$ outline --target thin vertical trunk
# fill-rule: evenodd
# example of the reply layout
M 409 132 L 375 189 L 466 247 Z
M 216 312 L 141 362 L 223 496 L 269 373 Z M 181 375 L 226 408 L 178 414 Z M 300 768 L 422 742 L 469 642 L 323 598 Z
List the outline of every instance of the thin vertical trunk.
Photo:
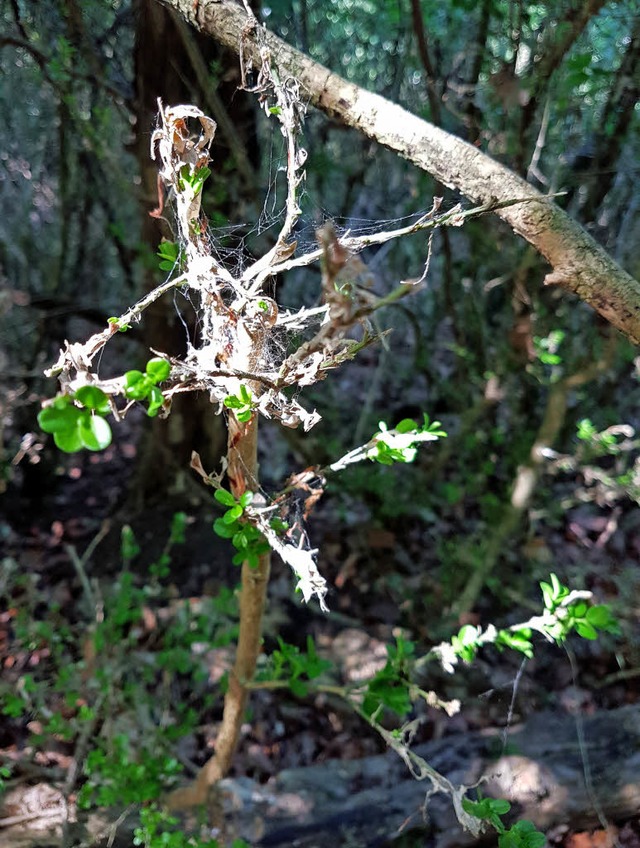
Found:
M 222 722 L 215 741 L 215 754 L 202 768 L 193 784 L 171 794 L 167 801 L 168 806 L 175 810 L 204 804 L 208 801 L 210 789 L 228 773 L 238 742 L 249 693 L 245 684 L 253 679 L 262 641 L 262 622 L 270 570 L 270 552 L 260 556 L 257 567 L 252 567 L 245 561 L 242 566 L 239 637 L 234 665 L 229 675 L 229 687 L 225 697 Z M 247 490 L 255 491 L 258 486 L 257 442 L 259 417 L 255 414 L 248 424 L 239 423 L 234 413 L 230 411 L 228 427 L 228 466 L 227 475 L 232 493 L 238 498 Z

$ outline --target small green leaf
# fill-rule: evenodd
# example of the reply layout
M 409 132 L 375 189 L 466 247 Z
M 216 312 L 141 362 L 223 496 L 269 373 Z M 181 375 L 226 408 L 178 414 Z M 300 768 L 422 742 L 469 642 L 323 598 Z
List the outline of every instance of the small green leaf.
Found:
M 143 400 L 148 394 L 151 386 L 149 378 L 139 371 L 134 369 L 125 373 L 125 394 L 130 398 L 134 400 Z
M 411 702 L 408 689 L 404 682 L 397 679 L 393 672 L 384 669 L 369 683 L 363 703 L 363 710 L 370 715 L 382 704 L 401 717 L 405 716 L 411 709 Z
M 527 820 L 522 820 L 517 822 L 508 830 L 500 835 L 498 842 L 499 848 L 541 848 L 546 842 L 546 838 L 545 834 L 540 832 L 535 829 L 535 825 Z
M 234 547 L 240 551 L 245 549 L 248 547 L 249 541 L 247 537 L 246 528 L 242 528 L 235 533 L 232 537 L 232 543 Z
M 153 358 L 147 362 L 146 369 L 147 375 L 156 383 L 162 382 L 168 378 L 171 370 L 171 366 L 169 362 L 161 358 Z
M 223 522 L 228 525 L 235 522 L 239 518 L 241 517 L 244 510 L 239 504 L 232 507 L 228 510 L 225 513 L 222 517 Z
M 302 681 L 298 679 L 289 679 L 289 687 L 293 695 L 297 697 L 305 697 L 308 693 L 308 686 Z
M 106 420 L 100 416 L 88 414 L 81 419 L 79 423 L 79 433 L 83 446 L 90 450 L 95 451 L 103 450 L 111 444 L 112 438 L 111 428 Z
M 163 260 L 158 264 L 161 270 L 169 271 L 173 270 L 178 260 L 180 254 L 180 250 L 178 244 L 170 241 L 164 241 L 158 246 L 157 255 Z
M 75 399 L 85 407 L 89 409 L 98 410 L 105 413 L 109 411 L 109 404 L 107 396 L 98 386 L 86 385 L 79 388 L 75 393 Z
M 185 533 L 187 522 L 187 516 L 185 512 L 179 511 L 173 515 L 171 527 L 170 542 L 173 544 L 184 544 L 185 540 Z
M 164 401 L 163 393 L 155 386 L 150 386 L 148 392 L 149 406 L 147 410 L 147 415 L 150 417 L 154 417 L 162 406 Z
M 501 816 L 509 812 L 511 808 L 511 803 L 504 799 L 487 799 L 490 800 L 490 805 L 493 812 Z
M 590 624 L 586 621 L 578 621 L 575 626 L 577 633 L 583 638 L 590 640 L 595 640 L 598 634 L 595 628 Z
M 58 433 L 75 431 L 81 414 L 79 409 L 71 405 L 69 399 L 63 404 L 56 404 L 46 407 L 40 411 L 37 417 L 38 423 L 43 431 L 49 433 Z
M 530 629 L 514 632 L 506 630 L 500 630 L 497 635 L 496 644 L 500 649 L 500 646 L 505 646 L 522 653 L 529 658 L 533 658 L 533 645 L 530 639 L 531 633 Z
M 54 433 L 54 442 L 58 448 L 64 452 L 69 453 L 80 451 L 85 446 L 78 429 L 76 426 L 76 429 L 68 431 L 58 431 Z
M 543 595 L 543 599 L 545 608 L 550 610 L 553 606 L 553 595 L 551 586 L 545 582 L 540 582 L 540 587 Z
M 587 613 L 589 607 L 585 601 L 579 601 L 569 607 L 573 615 L 577 618 L 583 618 Z
M 137 385 L 140 381 L 144 380 L 144 374 L 138 370 L 133 369 L 125 373 L 125 384 L 127 388 Z
M 617 623 L 608 606 L 604 605 L 593 605 L 587 612 L 586 616 L 587 622 L 598 629 L 605 630 L 612 628 L 615 630 L 619 629 Z
M 405 433 L 414 432 L 418 429 L 418 425 L 414 420 L 410 419 L 403 419 L 396 425 L 395 429 L 400 433 Z
M 257 551 L 253 549 L 248 549 L 245 557 L 244 561 L 246 561 L 250 568 L 256 569 L 259 564 L 259 555 Z
M 215 533 L 222 538 L 232 538 L 238 530 L 235 527 L 225 524 L 221 518 L 219 518 L 214 521 L 213 528 Z
M 236 505 L 236 498 L 228 491 L 224 489 L 220 488 L 214 492 L 214 498 L 221 504 L 228 507 Z

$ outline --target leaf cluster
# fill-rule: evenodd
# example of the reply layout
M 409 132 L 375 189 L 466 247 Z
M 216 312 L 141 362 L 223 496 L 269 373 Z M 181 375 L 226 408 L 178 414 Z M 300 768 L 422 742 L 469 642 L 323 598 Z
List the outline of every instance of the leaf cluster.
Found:
M 111 443 L 112 437 L 111 429 L 104 416 L 110 412 L 109 400 L 106 394 L 97 386 L 87 385 L 81 387 L 73 394 L 60 395 L 54 399 L 50 405 L 43 408 L 38 415 L 38 424 L 44 432 L 53 434 L 55 444 L 61 450 L 68 453 L 76 452 L 85 448 L 92 451 L 104 450 Z
M 177 818 L 155 804 L 151 804 L 140 811 L 140 825 L 134 829 L 133 845 L 145 848 L 221 848 L 219 841 L 215 839 L 203 839 L 185 834 L 178 826 L 179 822 Z M 248 844 L 242 839 L 236 838 L 230 843 L 230 848 L 249 848 Z
M 270 654 L 268 672 L 263 673 L 263 678 L 267 673 L 270 680 L 286 680 L 292 693 L 298 697 L 304 697 L 308 692 L 308 682 L 318 678 L 333 665 L 318 656 L 313 638 L 308 634 L 306 642 L 306 652 L 285 641 L 278 637 L 279 649 L 275 650 Z
M 239 421 L 246 424 L 251 418 L 256 405 L 251 392 L 244 384 L 241 384 L 237 395 L 230 395 L 224 399 L 223 403 L 226 408 L 233 409 Z
M 464 625 L 451 640 L 451 647 L 455 655 L 467 663 L 474 660 L 480 647 L 490 643 L 495 644 L 498 649 L 509 648 L 517 651 L 529 658 L 533 657 L 533 645 L 532 638 L 534 630 L 560 646 L 573 631 L 585 639 L 592 640 L 598 637 L 598 631 L 619 634 L 619 626 L 608 605 L 591 604 L 589 593 L 572 592 L 569 588 L 561 584 L 556 575 L 552 573 L 549 582 L 540 582 L 543 597 L 544 611 L 542 615 L 506 629 L 497 629 L 492 626 L 486 629 L 473 625 Z
M 170 363 L 158 356 L 148 361 L 144 373 L 138 370 L 130 370 L 125 373 L 125 394 L 129 399 L 137 401 L 148 400 L 147 416 L 153 417 L 157 415 L 164 402 L 163 395 L 157 384 L 165 381 L 169 376 L 171 369 Z
M 498 848 L 542 848 L 546 841 L 545 834 L 536 830 L 535 825 L 527 820 L 520 820 L 507 829 L 501 818 L 510 811 L 512 805 L 506 800 L 502 799 L 482 798 L 479 792 L 479 798 L 476 802 L 466 798 L 462 800 L 463 809 L 475 817 L 489 822 L 498 832 Z
M 363 701 L 363 710 L 366 715 L 370 716 L 383 707 L 387 708 L 402 718 L 409 713 L 412 701 L 410 675 L 411 667 L 415 658 L 415 643 L 398 636 L 395 645 L 391 644 L 387 646 L 387 661 L 384 667 L 368 682 Z
M 417 446 L 424 441 L 431 441 L 448 435 L 442 429 L 439 421 L 430 422 L 429 416 L 425 413 L 422 425 L 418 425 L 414 419 L 403 419 L 391 431 L 383 421 L 379 422 L 380 431 L 373 436 L 373 448 L 368 454 L 369 459 L 384 465 L 391 465 L 397 462 L 406 463 L 414 462 L 417 451 Z
M 185 194 L 185 196 L 193 198 L 200 194 L 204 183 L 211 174 L 211 170 L 206 166 L 194 169 L 186 164 L 181 168 L 178 180 L 178 187 L 180 192 Z
M 223 506 L 227 508 L 223 515 L 214 522 L 213 528 L 216 534 L 222 538 L 230 539 L 237 552 L 232 558 L 232 562 L 237 565 L 241 565 L 245 561 L 253 568 L 258 567 L 259 557 L 270 549 L 268 544 L 258 529 L 243 519 L 246 508 L 252 503 L 253 493 L 248 491 L 236 499 L 231 492 L 221 488 L 215 491 L 214 498 Z
M 184 252 L 177 242 L 163 241 L 158 246 L 157 254 L 160 258 L 159 266 L 160 270 L 172 272 L 176 267 L 182 267 L 185 257 Z
M 545 609 L 557 619 L 546 628 L 546 632 L 550 638 L 559 643 L 565 640 L 568 635 L 574 630 L 584 639 L 593 640 L 597 638 L 599 631 L 619 634 L 620 628 L 607 605 L 593 605 L 584 599 L 578 599 L 571 603 L 567 603 L 573 594 L 569 588 L 561 584 L 556 575 L 552 573 L 550 577 L 550 583 L 541 582 L 540 586 L 542 591 Z
M 109 807 L 125 804 L 144 803 L 158 798 L 163 790 L 182 770 L 180 763 L 173 757 L 143 748 L 133 751 L 128 736 L 124 734 L 119 734 L 109 740 L 99 739 L 86 758 L 84 769 L 87 780 L 80 790 L 78 797 L 78 806 L 82 809 L 87 809 L 92 806 Z

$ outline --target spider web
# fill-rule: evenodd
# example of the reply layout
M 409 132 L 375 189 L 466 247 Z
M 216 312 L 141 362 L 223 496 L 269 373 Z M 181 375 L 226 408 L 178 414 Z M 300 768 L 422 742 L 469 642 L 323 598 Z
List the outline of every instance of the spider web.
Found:
M 284 218 L 287 192 L 286 167 L 286 145 L 277 123 L 271 122 L 264 136 L 266 184 L 262 204 L 254 220 L 217 225 L 209 224 L 203 236 L 210 255 L 236 279 L 243 273 L 248 266 L 272 247 L 278 236 Z M 425 215 L 428 210 L 423 209 L 411 214 L 388 218 L 365 218 L 357 216 L 337 217 L 314 196 L 303 179 L 298 189 L 298 200 L 302 213 L 292 234 L 292 240 L 297 242 L 296 257 L 318 249 L 317 230 L 330 220 L 339 240 L 346 235 L 364 237 L 410 225 Z M 184 328 L 188 347 L 198 346 L 201 327 L 197 298 L 186 287 L 173 293 L 175 311 Z M 318 271 L 305 268 L 304 285 L 286 285 L 285 299 L 292 302 L 283 303 L 283 297 L 277 298 L 281 308 L 292 311 L 317 304 L 320 292 L 320 279 Z M 278 325 L 273 330 L 265 347 L 263 368 L 275 369 L 286 355 L 295 334 Z M 277 285 L 275 278 L 268 278 L 263 288 L 264 294 L 276 300 Z M 369 249 L 374 265 L 376 253 L 386 254 L 389 245 Z M 321 316 L 314 322 L 310 322 L 310 330 L 316 329 Z M 177 265 L 168 275 L 167 280 L 178 271 Z M 186 317 L 184 307 L 188 307 L 191 318 Z M 204 191 L 206 197 L 207 186 L 205 182 Z

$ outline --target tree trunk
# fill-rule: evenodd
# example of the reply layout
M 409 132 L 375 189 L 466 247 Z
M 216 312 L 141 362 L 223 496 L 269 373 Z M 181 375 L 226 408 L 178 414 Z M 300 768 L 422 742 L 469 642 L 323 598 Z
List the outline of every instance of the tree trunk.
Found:
M 528 201 L 504 208 L 496 213 L 545 257 L 553 269 L 545 278 L 545 284 L 557 284 L 578 295 L 633 341 L 640 344 L 640 284 L 628 274 L 567 214 L 509 169 L 467 143 L 404 110 L 399 106 L 348 82 L 292 47 L 265 28 L 260 28 L 259 37 L 269 49 L 272 60 L 299 80 L 311 103 L 326 113 L 393 150 L 429 173 L 446 186 L 456 189 L 475 202 L 487 203 L 518 198 Z M 195 5 L 189 0 L 162 0 L 182 14 L 199 29 L 209 34 L 222 44 L 236 51 L 242 46 L 245 58 L 260 67 L 260 49 L 243 7 L 232 0 L 201 0 Z

